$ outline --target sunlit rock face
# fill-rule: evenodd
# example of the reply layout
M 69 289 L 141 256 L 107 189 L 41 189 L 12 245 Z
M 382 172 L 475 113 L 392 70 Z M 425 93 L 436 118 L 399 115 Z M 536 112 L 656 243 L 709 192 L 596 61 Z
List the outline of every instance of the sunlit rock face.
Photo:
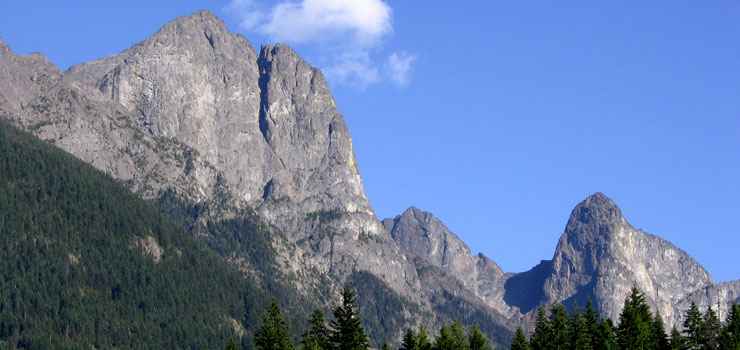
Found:
M 635 286 L 644 292 L 650 304 L 660 313 L 670 326 L 674 318 L 674 302 L 711 283 L 710 275 L 691 257 L 668 241 L 634 228 L 624 217 L 614 202 L 601 193 L 596 193 L 577 205 L 571 214 L 564 233 L 561 237 L 552 261 L 552 270 L 544 285 L 544 303 L 560 302 L 584 306 L 590 298 L 602 313 L 616 320 L 631 288 Z

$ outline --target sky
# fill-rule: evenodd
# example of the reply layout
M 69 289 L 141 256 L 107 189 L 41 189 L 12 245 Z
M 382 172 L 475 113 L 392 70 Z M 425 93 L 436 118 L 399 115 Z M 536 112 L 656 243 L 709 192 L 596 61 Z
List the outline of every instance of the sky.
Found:
M 740 278 L 737 250 L 740 245 L 740 31 L 740 2 L 732 0 L 700 1 L 677 0 L 671 1 L 489 1 L 302 0 L 134 1 L 119 2 L 83 1 L 6 1 L 0 4 L 0 36 L 16 53 L 42 52 L 62 68 L 120 51 L 147 37 L 172 18 L 206 8 L 225 20 L 230 29 L 244 34 L 256 46 L 275 41 L 287 43 L 327 75 L 338 105 L 350 127 L 361 172 L 370 201 L 381 218 L 395 216 L 411 205 L 434 213 L 476 251 L 488 255 L 509 272 L 525 271 L 543 259 L 550 259 L 573 206 L 597 190 L 615 200 L 633 225 L 672 241 L 702 263 L 717 281 Z

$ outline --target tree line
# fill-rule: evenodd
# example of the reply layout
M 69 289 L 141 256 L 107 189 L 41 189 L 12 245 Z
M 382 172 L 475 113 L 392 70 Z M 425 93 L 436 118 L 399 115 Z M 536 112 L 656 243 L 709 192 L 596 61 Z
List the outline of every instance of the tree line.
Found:
M 616 327 L 609 318 L 600 318 L 589 302 L 585 310 L 568 314 L 562 305 L 555 305 L 551 309 L 548 316 L 542 307 L 538 312 L 534 331 L 528 339 L 521 328 L 517 330 L 511 346 L 511 350 L 558 350 L 563 349 L 588 350 L 740 350 L 740 305 L 734 305 L 724 325 L 711 305 L 703 314 L 693 302 L 685 315 L 682 332 L 675 327 L 667 334 L 661 315 L 652 313 L 644 295 L 639 289 L 633 287 L 625 302 Z
M 529 338 L 520 327 L 516 332 L 511 346 L 513 350 L 740 350 L 740 305 L 734 305 L 724 325 L 711 306 L 703 314 L 694 302 L 686 313 L 682 332 L 675 327 L 667 334 L 661 315 L 652 313 L 644 295 L 639 289 L 633 288 L 626 299 L 617 326 L 608 318 L 601 318 L 589 301 L 585 309 L 569 313 L 562 304 L 553 305 L 547 313 L 543 307 L 538 310 L 534 331 Z M 259 350 L 365 350 L 371 347 L 362 325 L 362 321 L 356 305 L 356 296 L 350 288 L 344 288 L 341 303 L 333 311 L 333 320 L 327 321 L 322 311 L 314 311 L 309 320 L 308 328 L 297 345 L 293 344 L 285 321 L 277 304 L 273 303 L 264 314 L 261 325 L 254 337 L 254 347 Z M 493 346 L 479 328 L 474 326 L 466 329 L 458 322 L 441 327 L 436 337 L 432 337 L 425 328 L 407 329 L 400 340 L 399 350 L 493 350 Z M 237 350 L 236 343 L 232 342 L 226 350 Z M 389 349 L 388 344 L 382 344 L 381 349 Z
M 297 348 L 304 350 L 365 350 L 371 348 L 370 341 L 364 330 L 354 291 L 348 287 L 343 289 L 340 304 L 333 309 L 333 319 L 327 320 L 323 312 L 319 310 L 314 311 L 309 317 L 308 326 L 299 343 L 295 346 L 291 339 L 285 319 L 276 302 L 272 303 L 264 313 L 261 325 L 254 335 L 254 347 L 259 350 L 293 350 Z M 438 336 L 434 340 L 423 327 L 416 331 L 408 329 L 401 340 L 401 350 L 493 350 L 493 346 L 482 332 L 476 327 L 472 327 L 466 330 L 458 321 L 441 328 Z M 234 350 L 238 349 L 236 341 L 232 340 L 225 349 Z M 389 344 L 385 343 L 379 346 L 382 350 L 390 349 Z

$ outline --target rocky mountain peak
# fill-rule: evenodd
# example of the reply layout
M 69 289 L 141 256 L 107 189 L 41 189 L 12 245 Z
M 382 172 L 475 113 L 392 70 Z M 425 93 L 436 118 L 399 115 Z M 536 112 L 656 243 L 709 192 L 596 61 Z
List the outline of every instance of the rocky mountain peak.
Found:
M 240 36 L 230 32 L 224 22 L 209 11 L 199 11 L 187 16 L 181 16 L 166 24 L 145 43 L 161 45 L 167 45 L 184 48 L 188 47 L 207 46 L 214 50 L 219 50 L 230 51 L 229 46 L 235 37 L 241 39 L 241 41 L 251 47 L 247 40 Z
M 578 204 L 572 211 L 565 230 L 566 233 L 590 236 L 601 236 L 609 234 L 616 226 L 626 222 L 621 211 L 614 201 L 609 198 L 600 191 L 591 195 Z
M 408 256 L 421 259 L 425 262 L 441 269 L 460 282 L 488 305 L 502 313 L 507 314 L 512 311 L 503 300 L 503 282 L 505 277 L 503 272 L 497 264 L 483 254 L 472 254 L 471 250 L 465 242 L 453 232 L 439 219 L 431 213 L 415 207 L 410 207 L 401 214 L 392 219 L 384 219 L 383 224 L 391 236 Z
M 684 297 L 696 289 L 711 283 L 708 273 L 690 256 L 667 241 L 635 228 L 625 219 L 617 205 L 600 192 L 588 197 L 574 208 L 554 254 L 550 276 L 546 279 L 544 289 L 545 303 L 561 302 L 575 306 L 583 306 L 588 299 L 594 300 L 599 310 L 613 319 L 617 319 L 624 299 L 634 285 L 646 293 L 649 302 L 661 313 L 669 327 L 673 320 L 673 302 Z

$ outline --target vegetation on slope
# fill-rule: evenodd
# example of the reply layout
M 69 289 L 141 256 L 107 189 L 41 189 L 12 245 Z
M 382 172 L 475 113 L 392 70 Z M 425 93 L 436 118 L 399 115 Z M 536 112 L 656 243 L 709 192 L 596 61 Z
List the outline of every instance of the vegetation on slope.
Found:
M 252 325 L 258 322 L 257 315 L 268 300 L 262 292 L 210 250 L 194 240 L 154 207 L 128 192 L 125 188 L 85 163 L 4 123 L 0 123 L 0 305 L 0 341 L 22 348 L 33 349 L 94 348 L 220 348 L 239 331 L 240 324 Z M 143 242 L 155 242 L 162 251 L 145 251 Z

